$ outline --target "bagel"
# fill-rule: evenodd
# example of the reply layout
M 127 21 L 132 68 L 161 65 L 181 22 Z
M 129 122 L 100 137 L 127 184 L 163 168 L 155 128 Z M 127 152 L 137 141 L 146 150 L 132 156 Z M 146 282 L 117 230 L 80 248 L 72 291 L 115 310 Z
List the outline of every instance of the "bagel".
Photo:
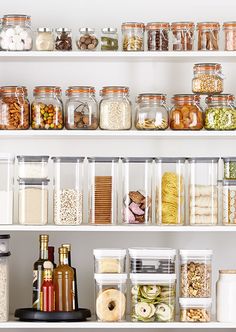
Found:
M 126 298 L 124 294 L 120 291 L 115 289 L 107 289 L 105 290 L 99 294 L 96 300 L 96 313 L 99 319 L 99 320 L 104 321 L 112 322 L 114 321 L 118 321 L 122 319 L 125 313 L 126 307 Z

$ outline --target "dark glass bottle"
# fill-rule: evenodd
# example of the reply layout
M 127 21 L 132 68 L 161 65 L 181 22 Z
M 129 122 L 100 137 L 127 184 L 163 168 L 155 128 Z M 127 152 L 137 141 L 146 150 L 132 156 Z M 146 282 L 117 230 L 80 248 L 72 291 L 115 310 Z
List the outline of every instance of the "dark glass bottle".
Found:
M 54 253 L 55 249 L 54 246 L 49 246 L 48 249 L 48 258 L 50 262 L 51 260 L 54 270 L 56 267 L 56 265 L 54 261 Z

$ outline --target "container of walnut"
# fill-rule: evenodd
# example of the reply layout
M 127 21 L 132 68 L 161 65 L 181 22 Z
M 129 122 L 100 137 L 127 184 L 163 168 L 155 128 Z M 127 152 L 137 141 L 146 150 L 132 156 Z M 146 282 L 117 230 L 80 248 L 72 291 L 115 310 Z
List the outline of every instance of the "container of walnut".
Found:
M 211 313 L 212 299 L 208 298 L 179 298 L 180 312 L 180 321 L 183 322 L 210 322 L 211 320 Z

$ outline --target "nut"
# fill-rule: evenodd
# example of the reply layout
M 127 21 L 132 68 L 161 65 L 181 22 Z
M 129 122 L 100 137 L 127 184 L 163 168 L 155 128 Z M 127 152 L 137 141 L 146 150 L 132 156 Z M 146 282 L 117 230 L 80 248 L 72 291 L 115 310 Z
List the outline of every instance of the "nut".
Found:
M 55 105 L 49 104 L 45 104 L 41 102 L 33 102 L 31 108 L 31 123 L 32 129 L 63 129 L 64 125 L 63 112 L 62 106 Z
M 180 312 L 180 321 L 185 322 L 209 322 L 210 320 L 210 311 L 206 309 L 202 308 L 190 308 L 186 309 L 181 309 Z

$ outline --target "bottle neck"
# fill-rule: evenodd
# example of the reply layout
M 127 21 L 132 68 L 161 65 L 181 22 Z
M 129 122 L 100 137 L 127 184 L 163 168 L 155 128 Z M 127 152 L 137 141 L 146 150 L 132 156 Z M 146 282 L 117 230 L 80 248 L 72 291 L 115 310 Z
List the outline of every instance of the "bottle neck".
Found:
M 49 259 L 48 258 L 48 243 L 46 242 L 41 242 L 40 245 L 40 259 L 45 260 Z
M 68 255 L 68 265 L 71 266 L 71 252 L 69 250 Z
M 69 265 L 68 262 L 68 254 L 60 254 L 59 257 L 59 265 L 63 266 L 64 265 Z

